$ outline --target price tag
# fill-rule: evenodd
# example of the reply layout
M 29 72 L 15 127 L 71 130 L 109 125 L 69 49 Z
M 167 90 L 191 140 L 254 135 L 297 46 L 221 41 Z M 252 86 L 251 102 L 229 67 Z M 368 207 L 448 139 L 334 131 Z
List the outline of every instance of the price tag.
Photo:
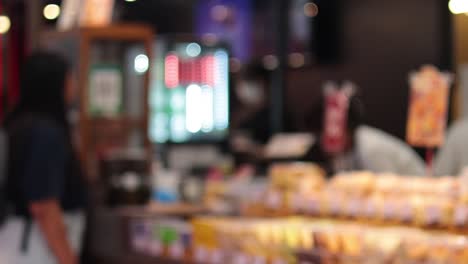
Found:
M 277 258 L 278 259 L 273 260 L 272 264 L 287 264 L 287 262 L 285 260 Z
M 157 257 L 161 256 L 163 249 L 162 245 L 160 241 L 154 240 L 149 244 L 148 251 L 150 255 Z
M 302 211 L 304 203 L 304 199 L 302 195 L 298 194 L 293 194 L 291 198 L 290 203 L 289 205 L 292 210 L 296 212 Z
M 305 207 L 305 209 L 306 213 L 316 215 L 314 214 L 318 214 L 320 211 L 320 204 L 318 200 L 314 199 L 309 199 L 306 204 Z
M 132 223 L 130 233 L 131 231 L 131 244 L 134 250 L 137 251 L 146 251 L 149 244 L 149 240 L 150 236 L 148 226 L 149 225 L 145 222 L 141 222 L 140 221 Z
M 211 253 L 211 258 L 210 256 L 211 262 L 209 263 L 218 264 L 219 264 L 223 262 L 223 254 L 221 250 L 213 250 Z
M 432 224 L 439 223 L 442 218 L 442 213 L 441 208 L 440 208 L 436 206 L 428 206 L 426 209 L 426 224 Z
M 366 217 L 371 218 L 375 218 L 377 214 L 377 209 L 375 203 L 371 201 L 368 201 L 366 204 L 365 209 L 365 213 Z
M 465 226 L 468 222 L 468 207 L 466 206 L 457 206 L 455 210 L 454 217 L 454 221 L 457 226 Z
M 233 264 L 247 264 L 251 262 L 249 262 L 249 258 L 246 254 L 242 253 L 238 253 L 237 255 L 236 253 Z
M 268 208 L 273 209 L 279 209 L 281 205 L 281 196 L 279 192 L 273 191 L 267 194 L 266 204 Z
M 132 239 L 132 244 L 135 251 L 142 251 L 146 250 L 146 248 L 147 242 L 145 238 L 137 237 Z
M 339 215 L 341 211 L 341 205 L 338 199 L 331 198 L 329 201 L 330 209 L 330 214 L 335 215 Z
M 396 213 L 396 208 L 395 204 L 391 203 L 386 203 L 384 207 L 383 218 L 387 220 L 395 219 Z
M 182 244 L 178 242 L 173 244 L 169 247 L 169 251 L 170 257 L 171 257 L 175 259 L 179 259 L 183 258 L 185 251 L 185 250 Z
M 256 256 L 255 258 L 254 256 L 253 264 L 266 264 L 266 259 L 264 257 L 260 256 Z
M 196 262 L 201 263 L 205 263 L 208 259 L 208 251 L 203 247 L 196 247 L 195 250 L 195 258 Z
M 350 199 L 352 200 L 348 203 L 347 210 L 347 214 L 352 217 L 358 217 L 360 212 L 361 203 L 360 200 L 356 199 Z
M 413 208 L 408 204 L 406 204 L 402 206 L 400 210 L 400 220 L 404 222 L 408 222 L 412 220 L 414 217 L 414 213 Z

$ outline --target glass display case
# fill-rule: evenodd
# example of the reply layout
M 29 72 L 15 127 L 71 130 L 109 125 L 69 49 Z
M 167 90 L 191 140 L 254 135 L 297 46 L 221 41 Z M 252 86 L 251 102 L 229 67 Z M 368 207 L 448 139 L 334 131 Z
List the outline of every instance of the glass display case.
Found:
M 41 46 L 46 49 L 58 52 L 65 56 L 71 64 L 73 72 L 72 76 L 78 89 L 79 97 L 70 113 L 70 118 L 75 126 L 76 136 L 82 160 L 89 176 L 93 179 L 98 176 L 99 168 L 99 161 L 115 154 L 124 152 L 150 160 L 151 147 L 148 135 L 148 94 L 150 63 L 152 56 L 152 44 L 155 38 L 151 28 L 140 25 L 114 25 L 106 27 L 81 28 L 65 32 L 44 32 L 41 37 Z

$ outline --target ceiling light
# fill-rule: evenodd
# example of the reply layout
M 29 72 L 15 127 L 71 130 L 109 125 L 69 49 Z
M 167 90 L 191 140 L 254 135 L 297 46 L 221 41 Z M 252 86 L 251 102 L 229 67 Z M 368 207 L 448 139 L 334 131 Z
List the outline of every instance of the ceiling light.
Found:
M 142 54 L 136 56 L 134 62 L 134 69 L 136 72 L 141 74 L 146 72 L 148 70 L 149 66 L 149 59 L 146 55 Z
M 279 65 L 279 61 L 277 57 L 273 55 L 268 55 L 264 57 L 263 58 L 262 60 L 264 68 L 268 69 L 269 70 L 275 70 Z
M 199 44 L 195 43 L 189 43 L 191 44 L 187 45 L 186 50 L 187 55 L 191 57 L 196 57 L 200 55 L 201 53 L 201 46 Z
M 452 13 L 455 14 L 467 13 L 468 11 L 468 1 L 464 0 L 450 0 L 449 3 L 449 8 Z
M 11 22 L 8 16 L 4 15 L 0 15 L 0 34 L 4 34 L 8 32 L 11 26 Z
M 54 20 L 58 18 L 60 14 L 61 11 L 60 6 L 59 6 L 55 4 L 49 4 L 44 7 L 43 12 L 44 17 L 49 20 Z
M 318 7 L 315 3 L 309 2 L 304 5 L 304 14 L 308 17 L 313 17 L 317 16 L 318 12 L 319 12 Z

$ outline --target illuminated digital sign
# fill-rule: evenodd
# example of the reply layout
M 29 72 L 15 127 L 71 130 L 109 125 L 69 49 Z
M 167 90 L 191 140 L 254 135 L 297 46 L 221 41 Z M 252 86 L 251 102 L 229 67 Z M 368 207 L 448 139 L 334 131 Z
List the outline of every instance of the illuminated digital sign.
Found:
M 157 143 L 173 142 L 178 143 L 204 141 L 218 141 L 225 138 L 229 125 L 229 54 L 224 48 L 210 47 L 204 47 L 198 43 L 191 42 L 189 43 L 178 43 L 171 45 L 160 44 L 158 54 L 164 53 L 156 63 L 155 71 L 153 78 L 150 103 L 151 107 L 150 134 L 151 139 Z

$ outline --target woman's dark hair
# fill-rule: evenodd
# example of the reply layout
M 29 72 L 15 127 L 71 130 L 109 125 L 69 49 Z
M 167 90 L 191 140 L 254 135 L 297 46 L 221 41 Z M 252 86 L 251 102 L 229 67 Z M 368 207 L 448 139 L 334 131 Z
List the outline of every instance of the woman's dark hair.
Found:
M 6 122 L 25 114 L 36 114 L 55 121 L 60 125 L 68 129 L 66 114 L 65 91 L 66 78 L 69 71 L 69 64 L 59 55 L 51 52 L 43 51 L 38 51 L 30 55 L 23 66 L 21 78 L 20 95 L 19 101 L 11 115 L 7 118 Z

